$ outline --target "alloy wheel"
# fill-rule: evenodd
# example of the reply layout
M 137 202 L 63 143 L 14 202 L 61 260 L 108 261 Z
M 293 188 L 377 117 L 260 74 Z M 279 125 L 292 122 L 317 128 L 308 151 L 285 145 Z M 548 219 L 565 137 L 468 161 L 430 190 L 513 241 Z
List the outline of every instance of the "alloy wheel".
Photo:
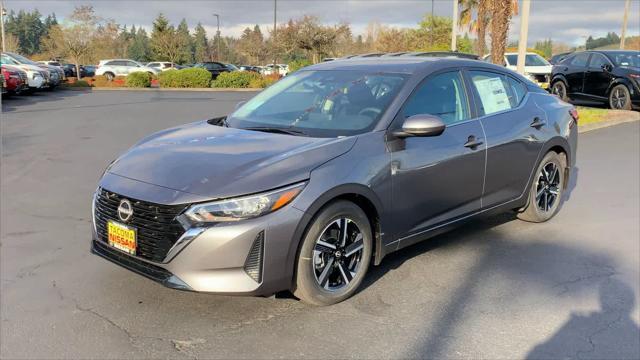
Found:
M 626 104 L 627 100 L 627 98 L 625 92 L 619 87 L 615 89 L 614 90 L 612 96 L 612 107 L 616 109 L 623 109 Z
M 553 210 L 560 194 L 560 187 L 561 175 L 558 167 L 554 162 L 550 162 L 544 165 L 539 175 L 536 190 L 536 204 L 539 210 L 543 212 L 548 212 Z
M 313 252 L 313 260 L 312 265 L 317 283 L 324 289 L 330 291 L 337 291 L 348 285 L 356 275 L 360 269 L 364 247 L 363 234 L 355 222 L 347 218 L 340 218 L 330 223 L 322 232 L 320 236 L 316 241 Z
M 553 87 L 552 92 L 555 95 L 562 99 L 566 98 L 565 97 L 565 92 L 563 84 L 560 82 L 556 82 Z

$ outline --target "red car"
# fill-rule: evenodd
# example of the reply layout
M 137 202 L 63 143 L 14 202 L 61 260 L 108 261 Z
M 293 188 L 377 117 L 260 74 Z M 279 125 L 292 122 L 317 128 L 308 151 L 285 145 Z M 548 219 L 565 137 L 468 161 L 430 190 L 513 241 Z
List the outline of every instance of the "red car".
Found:
M 2 74 L 4 78 L 4 82 L 6 90 L 8 94 L 18 94 L 28 88 L 27 78 L 27 74 L 23 71 L 16 67 L 10 66 L 11 65 L 2 64 L 1 69 Z

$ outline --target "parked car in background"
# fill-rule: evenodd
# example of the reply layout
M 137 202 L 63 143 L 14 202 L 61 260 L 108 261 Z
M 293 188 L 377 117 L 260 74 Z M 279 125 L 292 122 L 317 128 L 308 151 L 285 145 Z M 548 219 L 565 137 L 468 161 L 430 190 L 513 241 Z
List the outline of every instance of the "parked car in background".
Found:
M 228 64 L 223 64 L 231 71 L 240 71 L 240 68 L 233 64 L 226 63 Z
M 214 81 L 218 76 L 218 75 L 224 72 L 229 72 L 231 71 L 224 63 L 216 62 L 212 62 L 204 62 L 195 64 L 193 67 L 198 68 L 203 68 L 210 72 Z
M 7 84 L 5 80 L 4 75 L 3 73 L 2 73 L 0 73 L 0 93 L 3 95 L 7 94 L 7 88 L 6 90 Z
M 40 61 L 38 62 L 45 65 L 54 66 L 64 71 L 63 69 L 63 65 L 58 61 L 52 60 L 48 61 Z
M 4 78 L 5 89 L 9 95 L 18 94 L 28 89 L 28 76 L 26 72 L 17 67 L 2 63 L 1 72 Z
M 568 56 L 569 55 L 573 53 L 574 52 L 565 52 L 563 53 L 555 54 L 548 60 L 550 64 L 554 65 L 558 63 Z
M 605 104 L 614 109 L 622 109 L 626 110 L 640 108 L 640 51 L 614 50 L 602 50 L 579 52 L 572 54 L 553 67 L 551 92 L 564 100 L 575 103 L 594 104 Z
M 138 72 L 146 72 L 153 75 L 156 75 L 161 72 L 158 69 L 146 66 L 133 60 L 125 59 L 110 59 L 106 60 L 100 60 L 100 61 L 95 71 L 95 75 L 100 76 L 104 76 L 111 81 L 117 76 L 125 76 L 131 73 Z
M 74 64 L 63 64 L 62 67 L 66 77 L 77 77 L 81 78 L 83 77 L 92 76 L 92 74 L 88 74 L 85 66 L 81 65 L 79 66 L 80 72 L 80 76 L 77 76 L 77 72 L 76 65 Z
M 24 64 L 17 61 L 6 53 L 1 53 L 1 63 L 4 65 L 11 65 L 16 67 L 26 72 L 27 76 L 28 91 L 32 91 L 43 88 L 48 77 L 48 71 L 44 70 L 40 66 L 28 64 Z
M 539 223 L 551 219 L 561 209 L 576 157 L 578 118 L 575 109 L 522 76 L 502 67 L 468 59 L 403 57 L 338 60 L 313 65 L 293 73 L 252 98 L 229 115 L 175 127 L 147 136 L 107 166 L 94 194 L 92 207 L 91 252 L 171 288 L 221 294 L 270 295 L 287 289 L 309 304 L 328 305 L 344 301 L 359 290 L 371 265 L 381 263 L 386 255 L 437 235 L 481 214 L 515 211 L 521 220 Z
M 249 71 L 253 72 L 260 73 L 260 69 L 258 66 L 242 65 L 240 66 L 239 67 L 239 71 Z
M 286 76 L 289 72 L 289 70 L 288 65 L 284 64 L 271 64 L 263 66 L 261 73 L 264 75 L 271 75 L 276 74 L 282 76 Z
M 150 62 L 145 65 L 149 67 L 156 69 L 160 71 L 166 71 L 172 69 L 179 69 L 179 65 L 176 64 L 171 62 Z
M 552 65 L 539 54 L 528 52 L 525 56 L 525 76 L 543 89 L 549 89 L 550 85 L 551 73 L 553 65 Z M 505 53 L 504 59 L 504 63 L 507 68 L 515 71 L 517 68 L 517 63 L 518 53 Z M 490 54 L 482 58 L 486 61 L 490 61 Z
M 38 68 L 42 70 L 41 75 L 43 76 L 44 80 L 43 84 L 39 87 L 45 88 L 50 90 L 58 86 L 62 81 L 64 77 L 63 71 L 57 67 L 39 63 L 31 60 L 21 55 L 15 53 L 9 52 L 5 52 L 2 54 L 11 59 L 15 62 L 21 65 L 27 65 L 32 66 Z
M 97 67 L 93 65 L 82 65 L 82 67 L 81 72 L 83 68 L 84 69 L 86 76 L 90 77 L 95 76 L 96 69 Z

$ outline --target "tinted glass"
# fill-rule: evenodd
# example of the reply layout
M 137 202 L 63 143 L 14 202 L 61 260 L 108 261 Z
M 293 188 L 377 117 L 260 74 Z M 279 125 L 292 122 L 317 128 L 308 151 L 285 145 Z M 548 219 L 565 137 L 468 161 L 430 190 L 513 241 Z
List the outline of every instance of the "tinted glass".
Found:
M 640 52 L 636 51 L 622 51 L 618 52 L 612 52 L 606 53 L 613 61 L 616 66 L 621 66 L 640 67 Z
M 509 89 L 511 86 L 504 76 L 496 73 L 479 71 L 471 71 L 470 73 L 472 82 L 480 101 L 479 105 L 482 114 L 487 115 L 511 109 L 514 105 L 516 99 L 511 95 Z
M 607 64 L 611 64 L 610 63 L 603 55 L 597 53 L 593 53 L 590 60 L 589 65 L 590 69 L 591 68 L 601 69 L 603 65 Z
M 440 116 L 445 124 L 451 124 L 469 119 L 469 109 L 461 75 L 456 71 L 441 74 L 428 78 L 418 89 L 412 96 L 405 105 L 403 113 L 406 118 L 417 114 L 428 114 Z
M 571 58 L 570 63 L 573 66 L 586 67 L 589 56 L 589 53 L 580 53 L 582 54 L 577 54 L 573 57 Z
M 228 120 L 230 126 L 239 128 L 256 127 L 273 127 L 301 131 L 312 136 L 324 137 L 347 136 L 364 132 L 373 128 L 401 87 L 405 80 L 406 75 L 377 73 L 373 74 L 356 71 L 300 71 L 277 82 L 250 100 L 232 114 Z
M 126 62 L 126 66 L 133 67 L 137 67 L 138 65 L 138 64 L 132 61 L 126 61 L 125 64 Z
M 526 94 L 526 88 L 524 84 L 517 80 L 507 75 L 506 79 L 510 86 L 510 90 L 511 95 L 509 96 L 511 105 L 513 107 L 517 107 L 521 103 L 523 99 Z
M 543 58 L 539 55 L 535 54 L 526 54 L 525 59 L 525 66 L 545 66 L 550 64 Z M 517 61 L 518 55 L 516 54 L 509 54 L 511 55 L 506 55 L 507 60 L 509 64 L 513 66 L 517 65 Z

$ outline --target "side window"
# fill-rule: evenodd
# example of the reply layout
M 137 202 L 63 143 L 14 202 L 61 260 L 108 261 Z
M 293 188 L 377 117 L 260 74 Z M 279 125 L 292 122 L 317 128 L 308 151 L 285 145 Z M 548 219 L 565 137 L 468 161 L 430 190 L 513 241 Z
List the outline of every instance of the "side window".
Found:
M 126 66 L 131 67 L 136 67 L 139 65 L 134 62 L 130 61 L 126 61 L 125 64 Z
M 580 53 L 582 54 L 577 54 L 571 59 L 570 64 L 570 65 L 580 67 L 586 67 L 589 57 L 590 53 Z
M 523 99 L 526 94 L 526 87 L 519 81 L 507 75 L 507 82 L 509 83 L 512 95 L 509 97 L 511 101 L 511 106 L 515 108 L 521 103 Z
M 596 53 L 593 53 L 590 60 L 589 64 L 589 68 L 596 69 L 602 69 L 602 66 L 610 63 L 604 56 L 604 55 Z
M 428 78 L 417 90 L 407 102 L 404 108 L 403 113 L 406 118 L 417 114 L 427 114 L 436 115 L 442 118 L 443 122 L 447 125 L 466 120 L 470 118 L 468 103 L 460 71 L 444 73 Z
M 105 64 L 105 66 L 120 66 L 119 61 L 110 61 Z
M 473 85 L 480 100 L 479 104 L 482 115 L 488 115 L 506 110 L 510 110 L 513 106 L 514 99 L 510 99 L 510 85 L 503 75 L 497 73 L 481 71 L 470 71 L 471 80 Z

